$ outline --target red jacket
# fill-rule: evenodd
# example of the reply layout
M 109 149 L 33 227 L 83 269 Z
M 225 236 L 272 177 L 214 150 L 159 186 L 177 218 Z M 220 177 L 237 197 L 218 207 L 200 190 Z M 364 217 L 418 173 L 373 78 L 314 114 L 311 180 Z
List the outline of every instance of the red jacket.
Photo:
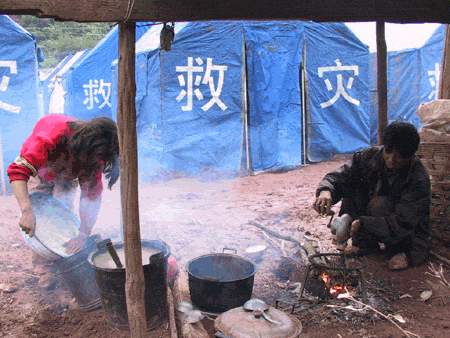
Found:
M 40 179 L 47 182 L 53 182 L 58 179 L 61 180 L 73 180 L 79 178 L 79 173 L 72 172 L 73 166 L 73 162 L 71 156 L 63 156 L 68 154 L 68 149 L 61 149 L 55 150 L 59 142 L 64 137 L 71 137 L 72 131 L 67 123 L 76 120 L 76 119 L 67 115 L 48 115 L 40 119 L 35 126 L 30 136 L 25 140 L 20 151 L 20 157 L 9 166 L 7 170 L 9 178 L 11 182 L 19 180 L 28 181 L 31 176 L 39 176 Z M 103 189 L 102 182 L 102 171 L 100 170 L 95 176 L 91 182 L 80 182 L 80 187 L 83 193 L 92 199 L 97 198 L 101 193 Z M 51 156 L 52 160 L 49 159 L 49 153 L 57 156 Z

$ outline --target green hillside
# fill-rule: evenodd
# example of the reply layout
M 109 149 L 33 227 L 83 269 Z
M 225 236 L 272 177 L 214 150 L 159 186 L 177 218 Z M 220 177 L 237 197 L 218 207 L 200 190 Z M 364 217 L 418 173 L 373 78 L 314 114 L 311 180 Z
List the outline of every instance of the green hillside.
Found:
M 35 36 L 39 47 L 44 51 L 45 61 L 39 65 L 43 68 L 49 68 L 54 66 L 67 55 L 80 50 L 94 47 L 110 29 L 110 24 L 106 23 L 86 23 L 64 22 L 59 22 L 52 19 L 42 19 L 31 16 L 13 16 L 13 19 Z

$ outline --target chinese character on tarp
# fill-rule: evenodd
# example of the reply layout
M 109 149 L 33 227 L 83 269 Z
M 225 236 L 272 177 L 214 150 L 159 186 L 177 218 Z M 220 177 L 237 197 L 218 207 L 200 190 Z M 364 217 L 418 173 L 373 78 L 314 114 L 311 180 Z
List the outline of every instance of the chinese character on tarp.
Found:
M 102 79 L 98 80 L 94 80 L 90 79 L 88 83 L 83 85 L 85 99 L 83 103 L 88 110 L 92 110 L 96 105 L 100 109 L 106 106 L 111 107 L 110 99 L 111 93 L 111 83 L 106 82 Z
M 342 96 L 344 99 L 353 104 L 359 106 L 360 101 L 352 97 L 347 93 L 346 89 L 351 89 L 354 81 L 354 76 L 359 76 L 359 67 L 355 65 L 344 66 L 339 59 L 335 60 L 336 66 L 327 66 L 318 68 L 318 75 L 321 79 L 322 77 L 327 76 L 324 81 L 328 91 L 332 91 L 333 87 L 331 82 L 329 78 L 332 75 L 329 73 L 334 73 L 336 80 L 336 84 L 335 93 L 333 97 L 329 100 L 320 104 L 321 108 L 327 108 L 331 106 Z M 346 85 L 344 85 L 344 74 L 349 75 Z
M 197 57 L 194 64 L 194 57 L 188 57 L 187 62 L 187 66 L 176 66 L 176 71 L 180 73 L 186 73 L 185 75 L 181 74 L 178 75 L 179 86 L 184 87 L 180 92 L 176 99 L 178 103 L 186 97 L 186 104 L 180 108 L 184 111 L 192 111 L 193 107 L 193 94 L 199 101 L 204 99 L 204 96 L 200 89 L 200 85 L 208 85 L 211 99 L 202 106 L 201 109 L 206 112 L 216 103 L 224 112 L 227 108 L 226 104 L 219 98 L 222 92 L 224 82 L 225 72 L 228 68 L 228 66 L 222 65 L 213 65 L 213 58 L 207 58 L 206 63 L 206 69 L 203 68 L 204 63 L 203 59 Z M 215 78 L 214 74 L 218 76 L 217 87 L 215 83 Z
M 17 61 L 8 61 L 0 60 L 0 75 L 3 74 L 0 80 L 0 92 L 6 92 L 8 88 L 10 80 L 9 74 L 16 75 L 18 74 L 17 67 Z M 9 112 L 18 114 L 21 110 L 21 107 L 6 102 L 0 101 L 0 109 L 2 109 Z M 3 67 L 7 69 L 5 73 L 3 70 Z
M 428 99 L 433 100 L 437 100 L 438 98 L 438 88 L 440 81 L 440 68 L 438 63 L 435 63 L 434 68 L 434 70 L 429 70 L 428 73 L 428 77 L 432 90 L 428 96 Z

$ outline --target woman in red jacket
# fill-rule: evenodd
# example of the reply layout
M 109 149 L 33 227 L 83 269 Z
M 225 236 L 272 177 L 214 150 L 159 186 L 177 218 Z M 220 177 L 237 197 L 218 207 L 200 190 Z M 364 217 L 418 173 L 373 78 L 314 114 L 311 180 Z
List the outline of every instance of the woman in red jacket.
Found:
M 38 121 L 31 134 L 25 141 L 17 158 L 8 168 L 8 173 L 13 191 L 16 197 L 22 213 L 19 223 L 20 228 L 30 236 L 33 236 L 36 224 L 36 219 L 32 208 L 28 190 L 28 181 L 31 176 L 37 177 L 41 180 L 40 191 L 44 187 L 49 193 L 64 192 L 69 193 L 79 184 L 81 190 L 79 211 L 80 215 L 80 232 L 79 236 L 66 243 L 67 251 L 72 254 L 80 249 L 89 235 L 96 221 L 100 207 L 102 189 L 102 172 L 107 177 L 109 189 L 118 179 L 118 163 L 119 148 L 116 124 L 109 118 L 95 118 L 89 121 L 81 121 L 65 115 L 47 115 Z

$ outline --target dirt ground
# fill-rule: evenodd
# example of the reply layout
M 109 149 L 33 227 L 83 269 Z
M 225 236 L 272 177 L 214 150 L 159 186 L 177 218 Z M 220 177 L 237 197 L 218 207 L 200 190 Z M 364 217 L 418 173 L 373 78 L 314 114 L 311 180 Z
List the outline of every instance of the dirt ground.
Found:
M 283 249 L 289 255 L 296 253 L 292 245 L 283 246 L 278 239 L 267 239 L 259 229 L 250 223 L 255 221 L 285 235 L 301 238 L 305 235 L 318 242 L 321 252 L 332 251 L 331 236 L 326 226 L 328 219 L 317 216 L 311 209 L 315 188 L 324 174 L 341 164 L 342 159 L 308 166 L 285 173 L 270 173 L 224 180 L 178 178 L 157 183 L 147 183 L 140 186 L 141 229 L 143 239 L 159 239 L 167 241 L 182 270 L 190 259 L 210 252 L 221 252 L 224 247 L 235 248 L 241 255 L 249 245 L 261 244 L 268 245 L 255 277 L 254 295 L 272 304 L 281 297 L 295 300 L 297 296 L 290 286 L 294 283 L 281 278 L 277 269 Z M 102 309 L 87 314 L 80 311 L 70 293 L 64 286 L 50 290 L 41 287 L 43 277 L 32 263 L 31 251 L 25 244 L 18 229 L 18 209 L 13 197 L 0 197 L 0 337 L 128 337 L 128 333 L 111 328 Z M 450 337 L 450 289 L 440 285 L 437 279 L 427 274 L 428 265 L 399 272 L 389 272 L 381 256 L 366 259 L 365 277 L 369 304 L 387 315 L 401 315 L 405 322 L 399 326 L 421 337 Z M 311 302 L 302 305 L 294 314 L 303 322 L 303 337 L 402 337 L 399 329 L 370 310 L 354 312 L 341 306 L 351 305 L 359 307 L 353 303 L 335 300 L 330 302 Z M 120 205 L 119 189 L 115 187 L 112 191 L 105 191 L 100 216 L 93 232 L 117 242 L 121 240 Z M 168 337 L 167 326 L 151 333 L 151 337 Z M 424 303 L 419 295 L 426 290 L 432 290 L 432 297 Z

